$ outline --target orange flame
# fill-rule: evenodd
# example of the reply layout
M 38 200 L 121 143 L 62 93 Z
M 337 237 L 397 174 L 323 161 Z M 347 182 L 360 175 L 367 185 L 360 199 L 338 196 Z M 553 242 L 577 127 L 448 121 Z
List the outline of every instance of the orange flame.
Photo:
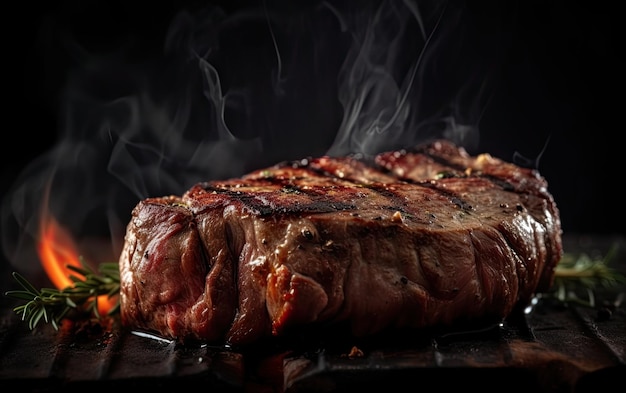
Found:
M 44 269 L 52 283 L 59 289 L 74 285 L 69 276 L 72 272 L 67 266 L 70 265 L 76 267 L 81 266 L 78 256 L 77 249 L 72 238 L 69 235 L 58 223 L 53 217 L 48 217 L 42 221 L 41 230 L 41 237 L 38 246 L 38 254 Z
M 44 214 L 40 225 L 41 235 L 37 249 L 42 265 L 47 275 L 56 288 L 61 289 L 68 287 L 72 287 L 74 283 L 70 278 L 71 274 L 76 275 L 77 273 L 70 270 L 67 266 L 81 267 L 78 250 L 73 239 L 70 235 L 54 218 L 49 215 Z M 97 298 L 98 306 L 98 311 L 101 315 L 105 315 L 115 305 L 116 301 L 113 297 L 109 299 L 106 295 L 102 295 Z

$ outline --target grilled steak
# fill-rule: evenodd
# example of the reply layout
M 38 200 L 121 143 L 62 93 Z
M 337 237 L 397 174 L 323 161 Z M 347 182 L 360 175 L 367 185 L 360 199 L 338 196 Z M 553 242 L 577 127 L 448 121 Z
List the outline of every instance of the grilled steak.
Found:
M 527 305 L 535 293 L 549 289 L 562 249 L 559 212 L 544 178 L 535 170 L 523 168 L 485 154 L 475 156 L 443 139 L 409 149 L 379 154 L 372 160 L 360 160 L 357 156 L 315 158 L 281 164 L 247 174 L 241 178 L 196 184 L 183 195 L 144 199 L 133 210 L 120 260 L 122 322 L 127 326 L 182 340 L 196 340 L 244 345 L 266 337 L 281 336 L 304 326 L 348 326 L 352 335 L 363 337 L 391 329 L 444 327 L 472 320 L 502 321 L 517 307 Z

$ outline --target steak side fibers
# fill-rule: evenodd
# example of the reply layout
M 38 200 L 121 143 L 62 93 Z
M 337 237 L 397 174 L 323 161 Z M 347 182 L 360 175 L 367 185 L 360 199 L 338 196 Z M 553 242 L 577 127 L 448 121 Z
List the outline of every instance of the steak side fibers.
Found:
M 248 174 L 238 179 L 198 183 L 182 195 L 142 199 L 133 210 L 120 259 L 121 287 L 121 316 L 123 325 L 183 341 L 191 340 L 246 345 L 264 337 L 281 336 L 300 327 L 347 325 L 354 336 L 365 337 L 388 329 L 446 327 L 466 321 L 483 320 L 502 321 L 517 307 L 527 305 L 535 293 L 547 290 L 552 285 L 555 267 L 562 255 L 561 226 L 558 209 L 544 179 L 536 170 L 523 168 L 485 154 L 470 156 L 465 150 L 443 139 L 406 150 L 382 153 L 368 163 L 353 156 L 337 158 L 323 157 L 280 164 Z

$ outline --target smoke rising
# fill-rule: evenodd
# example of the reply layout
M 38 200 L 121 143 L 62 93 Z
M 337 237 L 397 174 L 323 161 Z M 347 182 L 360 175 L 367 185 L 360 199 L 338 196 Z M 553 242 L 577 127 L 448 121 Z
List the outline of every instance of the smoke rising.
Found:
M 374 154 L 381 151 L 406 147 L 431 138 L 445 137 L 470 148 L 478 145 L 480 115 L 488 103 L 490 91 L 497 74 L 503 40 L 498 23 L 481 17 L 461 2 L 408 1 L 308 2 L 297 7 L 267 3 L 230 12 L 218 7 L 182 10 L 171 21 L 160 55 L 145 61 L 131 60 L 122 53 L 91 54 L 69 36 L 64 44 L 77 65 L 69 70 L 60 112 L 61 127 L 56 145 L 24 170 L 2 202 L 2 242 L 4 254 L 14 267 L 27 271 L 40 269 L 34 251 L 42 209 L 49 212 L 76 237 L 100 236 L 112 239 L 113 256 L 119 251 L 131 209 L 142 198 L 182 193 L 196 182 L 240 176 L 245 172 L 281 161 L 321 155 Z

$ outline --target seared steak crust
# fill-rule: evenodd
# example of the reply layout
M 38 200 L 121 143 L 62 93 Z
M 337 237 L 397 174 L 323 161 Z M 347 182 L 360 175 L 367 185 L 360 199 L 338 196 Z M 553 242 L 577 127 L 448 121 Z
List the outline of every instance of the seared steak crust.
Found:
M 322 157 L 281 164 L 247 174 L 241 178 L 196 184 L 183 195 L 141 200 L 133 211 L 120 260 L 121 282 L 121 315 L 123 324 L 182 340 L 198 340 L 243 345 L 268 336 L 280 336 L 300 326 L 347 323 L 355 336 L 364 336 L 395 328 L 428 328 L 481 319 L 502 320 L 516 307 L 526 305 L 535 293 L 549 288 L 562 252 L 559 212 L 544 179 L 537 171 L 516 166 L 485 154 L 476 157 L 443 139 L 407 150 L 379 154 L 371 163 L 352 157 Z

